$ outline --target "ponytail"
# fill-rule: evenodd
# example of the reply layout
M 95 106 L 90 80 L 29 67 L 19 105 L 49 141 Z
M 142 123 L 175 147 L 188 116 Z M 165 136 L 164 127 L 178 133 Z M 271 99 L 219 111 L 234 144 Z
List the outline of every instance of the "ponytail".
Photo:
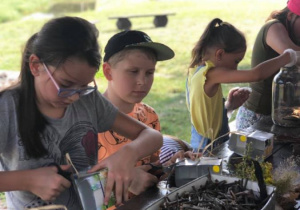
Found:
M 196 45 L 192 51 L 192 59 L 189 68 L 193 68 L 198 65 L 202 64 L 203 58 L 209 49 L 213 47 L 223 48 L 225 52 L 229 53 L 238 52 L 246 49 L 246 41 L 245 37 L 242 32 L 241 32 L 232 25 L 226 22 L 224 22 L 218 18 L 214 18 L 208 25 L 204 31 Z

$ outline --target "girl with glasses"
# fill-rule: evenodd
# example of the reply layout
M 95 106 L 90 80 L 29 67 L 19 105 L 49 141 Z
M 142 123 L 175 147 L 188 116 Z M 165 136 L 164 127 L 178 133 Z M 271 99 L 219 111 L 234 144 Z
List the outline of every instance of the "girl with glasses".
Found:
M 0 191 L 5 191 L 8 209 L 20 209 L 29 208 L 51 204 L 63 204 L 69 209 L 81 209 L 77 196 L 69 180 L 59 174 L 58 169 L 53 163 L 60 165 L 64 172 L 71 168 L 65 164 L 65 153 L 69 154 L 76 169 L 80 171 L 92 166 L 92 170 L 104 168 L 108 168 L 108 176 L 105 194 L 105 203 L 107 203 L 113 189 L 114 188 L 117 205 L 128 198 L 128 189 L 135 176 L 131 172 L 137 160 L 158 150 L 162 144 L 162 137 L 160 133 L 131 118 L 120 112 L 97 91 L 97 87 L 94 77 L 100 66 L 101 58 L 99 47 L 97 42 L 98 32 L 94 25 L 83 19 L 76 17 L 63 17 L 49 20 L 39 32 L 30 37 L 24 49 L 19 83 L 1 92 L 0 97 Z M 109 129 L 134 140 L 114 154 L 97 164 L 97 154 L 98 148 L 97 133 L 105 131 Z

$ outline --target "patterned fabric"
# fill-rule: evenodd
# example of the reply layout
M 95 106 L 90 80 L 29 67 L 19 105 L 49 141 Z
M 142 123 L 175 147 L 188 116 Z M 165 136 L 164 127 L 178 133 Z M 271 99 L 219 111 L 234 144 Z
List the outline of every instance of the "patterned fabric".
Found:
M 259 121 L 262 116 L 265 116 L 261 114 L 256 114 L 256 113 L 250 110 L 243 106 L 241 106 L 238 110 L 238 112 L 236 118 L 236 129 L 239 130 L 245 129 L 249 127 L 258 121 Z
M 180 150 L 184 150 L 184 149 L 179 143 L 168 136 L 163 135 L 163 146 L 161 147 L 161 151 L 159 156 L 160 160 L 160 163 L 163 164 L 172 158 L 172 156 Z M 187 147 L 190 151 L 192 149 L 190 145 L 186 142 L 182 140 L 181 140 Z
M 98 161 L 100 161 L 108 157 L 117 151 L 126 144 L 130 143 L 132 141 L 131 140 L 119 135 L 111 130 L 110 130 L 103 133 L 99 133 L 98 136 Z M 133 111 L 130 113 L 128 115 L 134 118 L 152 128 L 158 131 L 160 131 L 160 123 L 157 115 L 153 108 L 143 103 L 137 103 L 134 107 Z M 159 159 L 159 152 L 161 151 L 157 151 L 157 152 L 151 155 L 144 158 L 137 163 L 137 166 L 152 162 L 154 162 Z

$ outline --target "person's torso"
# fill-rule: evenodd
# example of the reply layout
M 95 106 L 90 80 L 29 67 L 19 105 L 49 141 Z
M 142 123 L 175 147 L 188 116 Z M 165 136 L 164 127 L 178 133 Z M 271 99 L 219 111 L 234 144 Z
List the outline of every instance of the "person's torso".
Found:
M 223 107 L 223 99 L 222 88 L 220 84 L 218 89 L 214 96 L 210 97 L 205 93 L 204 88 L 206 77 L 207 72 L 214 65 L 210 62 L 206 62 L 206 66 L 198 68 L 192 69 L 189 73 L 187 83 L 187 88 L 188 108 L 190 112 L 191 121 L 198 133 L 204 136 L 209 138 L 213 138 L 217 137 L 222 125 Z M 213 134 L 211 137 L 211 133 Z
M 0 170 L 19 170 L 32 169 L 44 167 L 54 162 L 58 164 L 66 164 L 65 157 L 66 153 L 69 153 L 73 163 L 77 170 L 82 170 L 97 163 L 97 147 L 98 149 L 97 133 L 110 128 L 114 120 L 118 110 L 103 98 L 99 98 L 95 92 L 81 98 L 82 99 L 70 105 L 67 109 L 63 118 L 59 119 L 53 119 L 46 117 L 49 123 L 41 134 L 41 138 L 45 148 L 49 154 L 37 159 L 30 158 L 25 151 L 25 149 L 18 133 L 18 127 L 16 107 L 18 106 L 18 94 L 13 92 L 3 95 L 0 98 L 2 100 L 0 111 L 2 118 L 0 128 L 1 141 L 0 142 L 1 149 L 0 154 Z M 42 201 L 40 198 L 29 192 L 19 191 L 6 192 L 8 207 L 14 209 L 21 209 L 51 204 L 50 202 Z M 56 198 L 55 204 L 61 204 L 66 206 L 70 209 L 81 209 L 78 200 L 77 195 L 74 190 L 73 185 L 70 188 L 65 190 L 61 195 Z M 95 104 L 95 98 L 99 101 Z
M 248 100 L 245 102 L 244 106 L 248 109 L 257 113 L 267 115 L 271 115 L 272 99 L 272 83 L 273 79 L 276 73 L 270 77 L 264 80 L 259 81 L 250 83 L 250 86 L 252 90 Z M 266 38 L 268 30 L 272 24 L 280 22 L 277 20 L 273 20 L 266 23 L 261 29 L 258 34 L 253 48 L 251 64 L 252 68 L 265 61 L 278 56 L 278 53 L 268 46 L 266 42 Z

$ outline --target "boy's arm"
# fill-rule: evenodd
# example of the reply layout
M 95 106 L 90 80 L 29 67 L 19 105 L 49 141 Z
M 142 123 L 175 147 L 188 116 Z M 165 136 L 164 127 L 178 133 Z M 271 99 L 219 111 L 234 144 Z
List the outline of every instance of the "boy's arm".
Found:
M 119 150 L 115 153 L 99 163 L 88 172 L 94 172 L 105 167 L 108 168 L 108 175 L 106 188 L 105 193 L 105 203 L 107 204 L 113 188 L 115 185 L 115 193 L 117 204 L 119 204 L 124 200 L 128 200 L 128 189 L 131 183 L 135 176 L 133 172 L 136 162 L 140 159 L 153 153 L 159 149 L 162 145 L 162 135 L 157 131 L 130 117 L 123 113 L 119 112 L 113 125 L 111 129 L 123 136 L 133 140 L 133 141 L 125 145 Z
M 162 144 L 162 136 L 159 132 L 154 129 L 150 128 L 144 124 L 120 112 L 119 113 L 113 125 L 112 130 L 113 130 L 119 134 L 133 140 L 130 144 L 133 149 L 138 149 L 135 153 L 130 155 L 136 155 L 137 157 L 136 161 L 155 152 L 161 148 Z

